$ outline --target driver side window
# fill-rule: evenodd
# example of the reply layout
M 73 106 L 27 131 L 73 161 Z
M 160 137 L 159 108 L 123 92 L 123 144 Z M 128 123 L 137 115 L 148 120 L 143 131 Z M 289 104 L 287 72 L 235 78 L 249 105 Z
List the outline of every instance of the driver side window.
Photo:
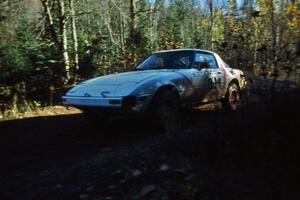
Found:
M 190 55 L 186 55 L 182 54 L 184 55 L 180 55 L 176 57 L 173 57 L 175 58 L 171 61 L 173 62 L 172 65 L 176 66 L 174 67 L 183 68 L 187 68 L 191 65 L 192 61 L 191 57 Z
M 195 62 L 197 66 L 200 62 L 205 62 L 205 63 L 207 67 L 208 68 L 215 69 L 213 68 L 218 68 L 218 66 L 215 59 L 213 55 L 208 53 L 203 53 L 197 52 L 195 56 Z

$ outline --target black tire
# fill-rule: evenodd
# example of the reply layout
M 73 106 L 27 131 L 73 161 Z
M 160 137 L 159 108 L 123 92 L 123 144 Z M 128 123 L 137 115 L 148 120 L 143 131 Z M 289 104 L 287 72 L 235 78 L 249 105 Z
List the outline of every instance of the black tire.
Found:
M 157 118 L 160 122 L 164 129 L 165 129 L 167 136 L 171 136 L 180 131 L 181 129 L 180 110 L 180 106 L 178 97 L 174 92 L 168 91 L 162 91 L 156 96 L 155 101 L 155 113 Z
M 221 101 L 223 109 L 226 111 L 236 111 L 240 109 L 242 105 L 242 101 L 241 94 L 239 87 L 234 83 L 231 83 L 228 88 L 226 94 L 225 98 Z

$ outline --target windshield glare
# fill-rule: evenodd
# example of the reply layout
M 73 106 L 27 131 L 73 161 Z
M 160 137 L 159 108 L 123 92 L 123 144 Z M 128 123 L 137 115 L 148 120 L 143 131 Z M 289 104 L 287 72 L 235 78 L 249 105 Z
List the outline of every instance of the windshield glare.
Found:
M 149 57 L 142 63 L 137 67 L 138 70 L 142 70 L 161 69 L 184 69 L 191 68 L 193 61 L 193 55 L 194 55 L 192 51 L 180 51 L 176 52 L 170 52 L 158 53 L 154 54 Z

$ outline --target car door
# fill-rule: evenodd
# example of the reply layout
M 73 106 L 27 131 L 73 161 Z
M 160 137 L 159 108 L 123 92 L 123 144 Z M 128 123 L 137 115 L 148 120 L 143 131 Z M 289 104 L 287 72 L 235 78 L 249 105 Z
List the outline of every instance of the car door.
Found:
M 196 102 L 202 102 L 205 96 L 208 91 L 208 84 L 207 80 L 209 73 L 207 69 L 203 67 L 200 67 L 200 62 L 204 61 L 202 54 L 197 52 L 195 54 L 195 64 L 194 68 L 190 69 L 192 70 L 191 79 L 194 87 L 193 96 L 193 101 Z
M 227 87 L 226 86 L 227 82 L 226 84 L 226 66 L 229 67 L 221 58 L 218 54 L 214 54 L 215 57 L 217 61 L 218 67 L 217 76 L 218 74 L 217 87 L 218 93 L 218 97 L 219 99 L 225 96 Z
M 224 76 L 223 72 L 219 67 L 215 57 L 212 53 L 202 52 L 197 52 L 195 56 L 195 61 L 196 65 L 198 65 L 199 76 L 198 78 L 201 83 L 199 90 L 200 100 L 202 102 L 207 102 L 217 100 L 219 97 L 219 90 L 220 86 L 222 83 L 222 77 Z
M 206 71 L 202 69 L 202 70 L 195 68 L 191 68 L 187 69 L 181 69 L 177 71 L 179 73 L 188 80 L 185 84 L 186 90 L 185 102 L 190 104 L 197 103 L 201 102 L 204 94 L 201 88 L 205 88 L 207 84 L 206 80 L 205 82 L 205 77 L 207 74 L 207 72 Z

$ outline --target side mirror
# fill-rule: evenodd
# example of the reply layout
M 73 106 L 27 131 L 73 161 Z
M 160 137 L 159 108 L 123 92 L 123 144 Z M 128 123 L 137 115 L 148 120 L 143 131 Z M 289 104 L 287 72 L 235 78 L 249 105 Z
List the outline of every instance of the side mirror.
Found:
M 196 63 L 196 68 L 200 70 L 204 68 L 209 68 L 209 64 L 207 63 L 205 59 L 201 59 L 200 61 Z

